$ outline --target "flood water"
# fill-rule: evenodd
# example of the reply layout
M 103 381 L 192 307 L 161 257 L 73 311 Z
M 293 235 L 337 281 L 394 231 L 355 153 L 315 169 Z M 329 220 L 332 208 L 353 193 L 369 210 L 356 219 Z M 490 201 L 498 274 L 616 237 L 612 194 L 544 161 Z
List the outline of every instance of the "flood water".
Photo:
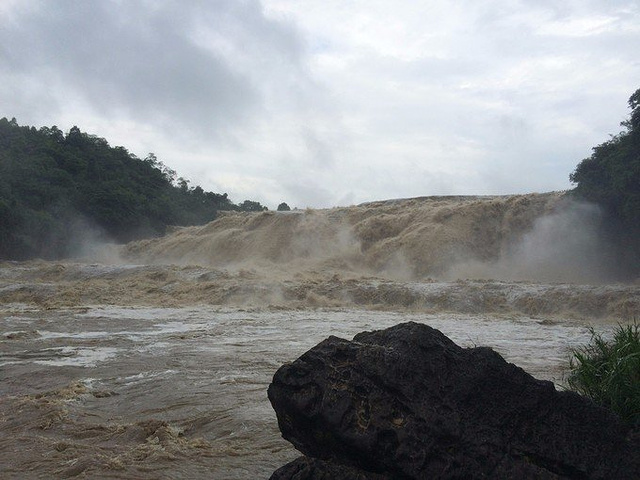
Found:
M 561 382 L 570 347 L 585 343 L 590 338 L 586 326 L 577 322 L 519 315 L 386 312 L 349 308 L 298 309 L 206 307 L 156 308 L 142 307 L 87 306 L 46 309 L 20 304 L 3 304 L 1 311 L 1 355 L 0 458 L 5 478 L 90 478 L 236 479 L 267 478 L 275 469 L 297 456 L 297 452 L 280 437 L 275 417 L 265 393 L 274 373 L 282 363 L 293 360 L 330 334 L 350 339 L 359 331 L 385 328 L 406 321 L 422 322 L 439 329 L 462 346 L 491 345 L 507 359 L 540 378 Z M 598 330 L 611 329 L 611 322 L 603 322 Z
M 565 202 L 561 193 L 493 197 L 432 197 L 378 202 L 343 208 L 288 212 L 226 213 L 208 225 L 179 229 L 161 238 L 145 240 L 114 249 L 102 247 L 86 262 L 0 262 L 0 478 L 5 479 L 57 478 L 178 479 L 261 479 L 299 454 L 281 437 L 266 392 L 275 371 L 330 335 L 349 339 L 363 330 L 382 329 L 408 320 L 430 324 L 463 346 L 489 346 L 536 377 L 562 384 L 570 349 L 589 341 L 589 325 L 605 335 L 619 322 L 633 318 L 640 308 L 640 283 L 610 283 L 615 265 L 601 264 L 599 252 L 607 250 L 593 230 L 593 209 Z

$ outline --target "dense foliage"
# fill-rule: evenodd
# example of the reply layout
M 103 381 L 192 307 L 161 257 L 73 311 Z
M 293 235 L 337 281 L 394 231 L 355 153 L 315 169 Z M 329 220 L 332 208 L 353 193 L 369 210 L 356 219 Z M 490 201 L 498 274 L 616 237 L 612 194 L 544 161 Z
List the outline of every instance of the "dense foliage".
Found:
M 2 118 L 0 122 L 0 259 L 23 259 L 35 257 L 56 258 L 73 254 L 89 233 L 121 242 L 143 237 L 163 234 L 168 225 L 191 225 L 205 223 L 214 219 L 218 210 L 262 210 L 266 207 L 249 200 L 235 206 L 225 194 L 206 192 L 200 186 L 190 187 L 185 179 L 176 177 L 176 172 L 165 166 L 152 154 L 141 160 L 122 147 L 111 147 L 105 139 L 84 133 L 74 126 L 66 135 L 55 126 L 37 128 L 18 125 L 16 121 Z
M 592 399 L 596 402 L 614 411 L 626 422 L 632 425 L 640 426 L 640 325 L 634 321 L 632 325 L 618 326 L 611 341 L 606 340 L 600 335 L 591 330 L 592 338 L 590 344 L 574 351 L 570 364 L 570 374 L 567 380 L 570 388 Z
M 571 181 L 577 185 L 573 193 L 580 197 L 598 204 L 604 209 L 607 216 L 608 226 L 623 254 L 623 260 L 635 274 L 640 273 L 640 88 L 630 98 L 628 103 L 631 110 L 630 119 L 622 123 L 626 130 L 595 147 L 591 156 L 581 161 L 570 177 Z

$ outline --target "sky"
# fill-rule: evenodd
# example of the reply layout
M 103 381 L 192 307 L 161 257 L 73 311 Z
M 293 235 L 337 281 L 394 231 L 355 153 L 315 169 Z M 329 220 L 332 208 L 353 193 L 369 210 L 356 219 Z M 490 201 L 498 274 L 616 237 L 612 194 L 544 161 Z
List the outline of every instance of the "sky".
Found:
M 568 176 L 593 147 L 621 130 L 620 124 L 629 114 L 627 100 L 640 84 L 640 3 L 636 0 L 452 0 L 390 1 L 366 0 L 0 0 L 0 117 L 16 118 L 20 125 L 57 126 L 66 132 L 74 125 L 142 158 L 151 152 L 181 176 L 211 192 L 228 193 L 232 201 L 257 200 L 273 210 L 281 201 L 298 208 L 346 206 L 368 201 L 432 195 L 484 195 L 555 191 L 571 188 Z

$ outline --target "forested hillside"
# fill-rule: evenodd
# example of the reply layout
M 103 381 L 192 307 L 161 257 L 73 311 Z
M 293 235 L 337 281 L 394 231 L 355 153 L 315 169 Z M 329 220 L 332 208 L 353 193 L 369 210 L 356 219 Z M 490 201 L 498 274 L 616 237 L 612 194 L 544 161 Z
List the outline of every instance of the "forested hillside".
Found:
M 581 161 L 569 178 L 577 185 L 573 193 L 577 196 L 600 205 L 605 212 L 605 227 L 610 239 L 619 249 L 617 260 L 633 275 L 640 274 L 640 88 L 629 99 L 628 104 L 631 111 L 629 119 L 622 122 L 623 131 L 594 148 L 591 156 Z
M 190 187 L 185 179 L 176 177 L 176 172 L 162 164 L 152 153 L 142 160 L 120 146 L 111 147 L 105 139 L 85 133 L 74 126 L 66 135 L 57 128 L 19 126 L 15 119 L 1 118 L 0 123 L 0 259 L 57 258 L 73 254 L 88 234 L 119 242 L 163 234 L 168 225 L 193 225 L 206 223 L 214 219 L 218 210 L 261 210 L 266 208 L 256 202 L 248 200 L 239 205 L 234 205 L 226 195 L 204 191 L 200 186 Z

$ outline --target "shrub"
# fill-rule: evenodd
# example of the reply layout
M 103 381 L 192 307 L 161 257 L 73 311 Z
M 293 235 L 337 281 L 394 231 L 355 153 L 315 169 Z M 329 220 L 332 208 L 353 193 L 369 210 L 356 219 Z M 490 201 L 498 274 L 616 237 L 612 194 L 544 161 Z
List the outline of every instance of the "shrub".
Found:
M 636 427 L 640 426 L 640 326 L 635 319 L 632 325 L 618 325 L 611 340 L 606 340 L 591 328 L 591 342 L 586 346 L 573 350 L 570 362 L 570 372 L 568 378 L 568 384 L 571 389 L 592 399 L 597 403 L 610 409 L 620 416 L 623 421 Z

